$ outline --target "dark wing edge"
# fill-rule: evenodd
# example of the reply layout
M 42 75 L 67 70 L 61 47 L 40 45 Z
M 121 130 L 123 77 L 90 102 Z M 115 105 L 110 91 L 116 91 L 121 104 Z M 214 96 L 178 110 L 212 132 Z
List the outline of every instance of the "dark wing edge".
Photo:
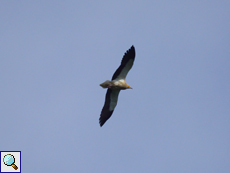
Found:
M 126 51 L 126 52 L 123 57 L 120 65 L 113 75 L 112 80 L 116 79 L 120 74 L 126 65 L 129 61 L 130 60 L 132 60 L 132 63 L 134 62 L 135 58 L 135 47 L 132 45 L 130 49 Z M 127 71 L 128 74 L 128 71 L 132 68 L 132 64 L 131 66 Z M 126 73 L 125 76 L 127 75 Z
M 120 91 L 113 90 L 109 89 L 107 89 L 106 97 L 105 98 L 105 102 L 100 115 L 99 122 L 100 126 L 102 127 L 106 121 L 110 118 L 116 106 L 117 101 L 118 97 L 118 95 Z M 112 101 L 115 101 L 115 105 L 114 103 L 112 107 L 111 103 Z

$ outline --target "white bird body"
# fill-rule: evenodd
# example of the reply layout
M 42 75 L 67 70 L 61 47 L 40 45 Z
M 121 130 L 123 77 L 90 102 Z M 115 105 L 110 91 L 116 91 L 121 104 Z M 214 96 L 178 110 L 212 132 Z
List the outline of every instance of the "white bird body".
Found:
M 126 83 L 125 79 L 122 79 L 118 80 L 113 80 L 111 81 L 107 80 L 101 84 L 99 85 L 103 88 L 117 89 L 124 90 L 130 88 L 132 88 Z

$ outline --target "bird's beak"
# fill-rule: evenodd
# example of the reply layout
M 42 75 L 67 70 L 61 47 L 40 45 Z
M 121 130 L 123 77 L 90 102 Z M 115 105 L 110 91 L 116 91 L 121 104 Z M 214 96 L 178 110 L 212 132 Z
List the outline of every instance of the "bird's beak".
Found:
M 134 89 L 133 88 L 128 85 L 129 90 L 130 89 Z

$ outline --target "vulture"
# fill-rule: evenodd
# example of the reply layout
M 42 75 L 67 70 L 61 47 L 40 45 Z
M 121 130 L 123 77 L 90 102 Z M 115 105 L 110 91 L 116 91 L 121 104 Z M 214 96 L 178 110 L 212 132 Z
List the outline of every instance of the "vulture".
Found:
M 100 115 L 99 122 L 101 127 L 103 126 L 106 121 L 110 118 L 117 104 L 118 98 L 118 97 L 120 90 L 131 89 L 132 89 L 126 82 L 126 78 L 127 74 L 132 67 L 134 62 L 135 56 L 135 50 L 134 46 L 131 46 L 131 47 L 124 55 L 120 65 L 115 72 L 112 77 L 112 80 L 107 80 L 99 85 L 103 88 L 107 88 L 107 92 L 105 98 L 105 102 Z

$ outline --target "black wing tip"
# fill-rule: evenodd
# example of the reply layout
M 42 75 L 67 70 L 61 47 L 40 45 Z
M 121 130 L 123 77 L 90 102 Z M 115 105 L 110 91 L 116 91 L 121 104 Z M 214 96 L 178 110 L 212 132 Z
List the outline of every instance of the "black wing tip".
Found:
M 102 127 L 106 121 L 102 121 L 101 117 L 99 120 L 100 127 Z
M 129 50 L 130 51 L 134 51 L 135 53 L 135 49 L 134 45 L 132 45 Z
M 122 60 L 123 60 L 125 56 L 131 56 L 132 58 L 130 59 L 135 59 L 135 48 L 133 44 L 130 48 L 130 49 L 127 50 L 124 55 Z
M 102 127 L 111 116 L 113 112 L 114 111 L 110 111 L 105 114 L 101 114 L 99 119 L 99 123 L 101 127 Z
M 127 52 L 132 51 L 134 51 L 135 53 L 135 48 L 133 44 Z
M 127 50 L 126 54 L 130 53 L 133 57 L 134 59 L 135 57 L 135 49 L 134 45 L 132 45 L 129 50 Z
M 110 114 L 109 117 L 104 117 L 100 116 L 99 121 L 100 127 L 102 127 L 105 123 L 111 116 Z M 112 114 L 112 113 L 111 112 L 111 114 Z

